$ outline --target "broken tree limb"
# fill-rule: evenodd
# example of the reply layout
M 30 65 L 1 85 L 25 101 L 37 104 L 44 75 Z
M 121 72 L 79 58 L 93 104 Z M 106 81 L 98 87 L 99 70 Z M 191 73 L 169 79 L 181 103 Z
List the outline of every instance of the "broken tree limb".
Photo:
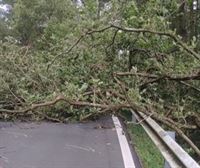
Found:
M 195 57 L 196 59 L 200 61 L 200 55 L 197 53 L 186 44 L 183 42 L 175 35 L 171 33 L 167 32 L 163 32 L 151 30 L 136 28 L 132 28 L 122 27 L 112 24 L 110 25 L 105 27 L 101 29 L 94 30 L 90 30 L 81 35 L 68 49 L 56 55 L 53 59 L 47 66 L 47 72 L 50 67 L 57 59 L 65 54 L 67 54 L 71 52 L 86 36 L 91 35 L 97 33 L 101 33 L 110 29 L 115 29 L 115 31 L 111 45 L 113 44 L 116 37 L 118 31 L 120 30 L 126 32 L 143 33 L 148 33 L 156 35 L 165 36 L 169 37 L 175 41 L 173 42 L 175 42 L 187 52 L 191 55 Z
M 175 41 L 173 42 L 175 42 L 180 46 L 186 51 L 193 56 L 198 60 L 200 60 L 200 55 L 193 50 L 186 44 L 179 39 L 178 37 L 171 33 L 167 32 L 163 32 L 151 30 L 144 29 L 130 28 L 122 27 L 112 24 L 111 27 L 125 32 L 143 33 L 148 33 L 157 35 L 161 36 L 165 36 L 169 37 Z
M 182 76 L 178 75 L 172 75 L 166 74 L 168 75 L 163 74 L 159 75 L 145 73 L 131 72 L 118 72 L 114 73 L 115 75 L 120 76 L 133 76 L 147 78 L 152 80 L 150 80 L 140 85 L 140 89 L 142 89 L 146 88 L 147 85 L 158 82 L 162 80 L 164 80 L 175 81 L 185 85 L 197 91 L 200 91 L 199 89 L 187 83 L 186 82 L 186 81 L 199 80 L 200 80 L 200 74 L 199 72 L 196 74 Z
M 142 73 L 128 72 L 116 72 L 118 73 L 114 73 L 118 76 L 136 76 L 143 77 L 151 79 L 159 80 L 162 79 L 176 81 L 181 81 L 196 80 L 200 80 L 200 73 L 195 74 L 188 76 L 190 75 L 186 76 L 170 75 L 167 74 L 166 76 L 165 74 L 159 75 L 150 74 L 146 73 Z
M 57 103 L 61 101 L 63 101 L 70 105 L 77 107 L 94 107 L 104 109 L 114 110 L 118 110 L 122 108 L 126 108 L 130 107 L 129 105 L 125 104 L 109 104 L 111 105 L 101 104 L 94 103 L 79 101 L 74 101 L 66 99 L 64 96 L 60 95 L 53 99 L 55 100 L 45 102 L 43 103 L 33 104 L 29 107 L 21 110 L 14 110 L 0 109 L 0 113 L 11 113 L 9 114 L 16 113 L 28 113 L 26 112 L 37 110 L 39 108 L 55 105 Z
M 115 81 L 118 83 L 127 100 L 127 101 L 131 107 L 130 108 L 135 111 L 138 112 L 138 111 L 143 113 L 147 115 L 147 116 L 151 115 L 153 119 L 154 119 L 162 123 L 172 129 L 176 131 L 180 137 L 184 139 L 187 144 L 194 150 L 199 157 L 200 157 L 200 149 L 187 137 L 181 129 L 177 127 L 178 126 L 171 122 L 170 122 L 157 113 L 156 113 L 153 111 L 146 111 L 146 109 L 145 109 L 140 106 L 139 106 L 132 101 L 129 97 L 127 93 L 123 83 L 115 76 L 114 77 Z

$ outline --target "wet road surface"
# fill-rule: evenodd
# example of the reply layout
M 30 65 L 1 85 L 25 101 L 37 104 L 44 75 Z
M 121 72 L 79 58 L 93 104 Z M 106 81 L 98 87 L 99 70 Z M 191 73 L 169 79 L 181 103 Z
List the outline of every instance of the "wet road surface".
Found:
M 94 122 L 73 124 L 60 124 L 43 122 L 45 123 L 10 123 L 0 122 L 0 168 L 140 168 L 139 162 L 134 152 L 131 148 L 127 150 L 127 146 L 124 147 L 124 134 L 120 125 L 113 122 L 112 117 L 106 117 Z M 133 158 L 129 158 L 128 154 L 130 150 Z

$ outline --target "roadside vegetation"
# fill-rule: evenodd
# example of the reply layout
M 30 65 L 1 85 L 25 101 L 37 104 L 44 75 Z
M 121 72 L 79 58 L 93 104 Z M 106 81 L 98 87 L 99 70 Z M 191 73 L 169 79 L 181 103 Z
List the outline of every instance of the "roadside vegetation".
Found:
M 150 138 L 142 127 L 142 126 L 137 123 L 133 123 L 132 118 L 132 114 L 130 111 L 124 110 L 119 113 L 121 119 L 125 121 L 127 131 L 131 141 L 130 142 L 131 146 L 132 144 L 134 148 L 139 157 L 139 159 L 141 163 L 144 168 L 163 168 L 165 163 L 164 164 L 164 159 L 162 155 L 158 149 Z
M 144 167 L 145 168 L 163 168 L 164 166 L 164 159 L 158 149 L 145 132 L 142 127 L 143 126 L 130 124 L 128 127 L 129 133 L 131 135 L 131 139 L 133 140 L 136 151 Z
M 200 128 L 200 40 L 199 10 L 193 9 L 192 1 L 182 1 L 174 0 L 165 2 L 160 0 L 150 1 L 124 0 L 120 1 L 110 0 L 90 0 L 86 1 L 56 0 L 19 0 L 15 1 L 3 0 L 0 3 L 9 6 L 4 10 L 0 10 L 0 118 L 5 121 L 28 120 L 38 121 L 45 120 L 58 122 L 81 121 L 91 119 L 107 113 L 117 113 L 123 109 L 132 109 L 150 116 L 166 128 L 175 130 L 188 150 L 198 159 L 200 155 L 198 136 Z

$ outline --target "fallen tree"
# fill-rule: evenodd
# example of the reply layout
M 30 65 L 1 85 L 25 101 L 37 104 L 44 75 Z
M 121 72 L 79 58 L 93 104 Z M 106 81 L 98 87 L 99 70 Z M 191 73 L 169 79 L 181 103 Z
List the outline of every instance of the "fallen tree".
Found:
M 200 118 L 198 112 L 198 103 L 199 89 L 198 87 L 200 76 L 198 67 L 199 55 L 177 37 L 173 34 L 164 32 L 141 29 L 125 28 L 114 25 L 110 25 L 101 29 L 87 31 L 71 44 L 69 48 L 59 51 L 56 56 L 48 52 L 44 54 L 43 51 L 36 51 L 32 50 L 28 47 L 21 48 L 9 43 L 6 50 L 2 47 L 0 58 L 2 59 L 0 73 L 2 77 L 0 81 L 1 87 L 0 92 L 2 96 L 0 103 L 0 118 L 4 120 L 14 120 L 21 119 L 40 120 L 44 119 L 57 122 L 65 122 L 69 119 L 75 119 L 79 121 L 87 120 L 96 116 L 113 113 L 118 114 L 124 109 L 130 109 L 141 112 L 153 118 L 160 123 L 176 131 L 195 152 L 200 157 L 200 151 L 193 141 L 186 136 L 188 130 L 198 130 Z M 125 38 L 128 33 L 138 34 L 134 42 L 144 38 L 143 34 L 151 34 L 150 38 L 156 38 L 159 44 L 160 38 L 165 37 L 162 41 L 175 41 L 178 46 L 182 48 L 182 56 L 186 61 L 183 66 L 187 69 L 179 74 L 172 71 L 178 71 L 170 61 L 176 61 L 175 53 L 168 54 L 161 52 L 166 55 L 161 64 L 155 57 L 145 58 L 140 58 L 141 62 L 133 64 L 132 69 L 128 71 L 128 58 L 132 55 L 124 52 L 124 57 L 120 57 L 119 50 L 130 50 L 130 45 L 124 48 L 120 48 L 121 42 L 121 37 Z M 112 40 L 104 41 L 99 40 L 97 44 L 93 44 L 93 38 L 101 39 L 100 36 L 110 36 L 112 33 Z M 125 40 L 125 44 L 131 45 L 132 41 Z M 113 53 L 117 55 L 110 57 L 109 53 Z M 147 58 L 147 65 L 142 64 Z M 191 63 L 194 64 L 191 68 L 187 64 Z M 187 61 L 188 55 L 193 56 Z M 98 47 L 103 48 L 99 52 Z M 14 54 L 12 51 L 13 47 L 15 50 Z M 193 121 L 195 115 L 195 123 Z M 180 64 L 178 59 L 177 64 Z M 143 54 L 149 54 L 144 52 Z M 151 49 L 146 50 L 151 51 Z
M 68 105 L 66 106 L 71 106 L 74 108 L 83 108 L 87 107 L 92 108 L 98 108 L 98 111 L 95 113 L 91 113 L 87 114 L 81 118 L 80 117 L 80 121 L 86 120 L 91 118 L 91 117 L 113 113 L 117 114 L 118 113 L 123 109 L 132 109 L 132 110 L 141 112 L 148 116 L 150 116 L 154 119 L 174 130 L 175 130 L 178 135 L 185 140 L 188 145 L 200 156 L 200 151 L 196 145 L 187 137 L 181 129 L 196 129 L 197 127 L 196 125 L 186 124 L 181 124 L 167 117 L 160 115 L 159 112 L 155 112 L 151 106 L 145 107 L 145 108 L 134 103 L 128 95 L 126 90 L 126 86 L 116 77 L 123 75 L 120 73 L 115 73 L 114 75 L 114 79 L 118 85 L 121 89 L 122 93 L 116 93 L 115 91 L 115 98 L 116 96 L 121 99 L 123 96 L 123 101 L 127 102 L 123 104 L 113 104 L 104 98 L 104 104 L 102 104 L 91 102 L 78 101 L 74 100 L 70 100 L 66 98 L 62 95 L 58 95 L 55 99 L 51 101 L 47 101 L 42 103 L 32 104 L 28 107 L 23 109 L 14 110 L 0 109 L 0 117 L 1 115 L 10 114 L 18 115 L 24 114 L 30 112 L 34 114 L 40 115 L 46 119 L 51 121 L 62 122 L 66 122 L 64 121 L 63 121 L 58 118 L 54 118 L 44 113 L 40 112 L 39 113 L 39 108 L 49 107 L 55 105 L 60 102 L 64 102 Z M 196 120 L 200 120 L 199 116 Z M 117 96 L 120 95 L 119 97 Z

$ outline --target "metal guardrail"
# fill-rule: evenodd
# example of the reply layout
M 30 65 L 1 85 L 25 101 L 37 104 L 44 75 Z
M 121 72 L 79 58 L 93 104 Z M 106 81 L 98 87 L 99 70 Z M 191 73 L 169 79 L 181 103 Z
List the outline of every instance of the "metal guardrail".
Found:
M 172 168 L 200 168 L 200 165 L 186 152 L 182 149 L 180 145 L 175 142 L 167 133 L 167 132 L 162 129 L 153 119 L 140 112 L 136 112 L 132 111 L 132 114 L 135 116 L 136 120 L 141 121 L 140 124 L 144 129 L 149 136 L 160 151 L 163 156 L 170 166 Z

